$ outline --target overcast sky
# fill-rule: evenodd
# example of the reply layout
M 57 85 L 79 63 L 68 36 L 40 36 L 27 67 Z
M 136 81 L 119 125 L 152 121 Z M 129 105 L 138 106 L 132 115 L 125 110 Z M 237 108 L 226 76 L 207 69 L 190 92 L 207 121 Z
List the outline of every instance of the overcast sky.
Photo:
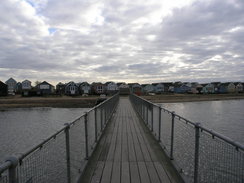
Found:
M 97 81 L 120 81 L 145 83 L 175 81 L 196 81 L 200 82 L 223 81 L 244 81 L 244 0 L 137 0 L 69 0 L 65 1 L 57 0 L 1 0 L 0 7 L 0 80 L 5 81 L 11 77 L 19 81 L 29 78 L 32 82 L 45 80 L 55 84 L 60 81 L 65 82 L 72 81 L 79 82 L 86 81 L 90 82 Z

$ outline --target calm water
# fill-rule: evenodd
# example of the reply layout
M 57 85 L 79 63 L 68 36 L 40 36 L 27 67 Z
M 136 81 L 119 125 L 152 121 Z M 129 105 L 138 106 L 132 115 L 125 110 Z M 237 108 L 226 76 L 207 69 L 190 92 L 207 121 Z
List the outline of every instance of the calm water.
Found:
M 81 108 L 68 108 L 70 109 L 62 108 L 22 108 L 18 109 L 9 109 L 5 111 L 0 111 L 0 162 L 4 160 L 7 156 L 12 155 L 17 155 L 21 153 L 24 153 L 31 148 L 38 144 L 51 135 L 63 127 L 64 123 L 71 122 L 82 115 L 82 114 L 89 109 Z
M 244 100 L 226 100 L 224 101 L 213 101 L 195 102 L 173 103 L 164 103 L 160 105 L 165 108 L 171 111 L 174 111 L 181 116 L 194 122 L 200 122 L 204 126 L 214 130 L 244 145 Z

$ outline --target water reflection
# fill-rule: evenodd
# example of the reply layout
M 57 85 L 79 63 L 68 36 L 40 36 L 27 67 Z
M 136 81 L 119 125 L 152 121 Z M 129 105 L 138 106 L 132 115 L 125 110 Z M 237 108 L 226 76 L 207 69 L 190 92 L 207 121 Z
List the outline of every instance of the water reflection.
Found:
M 1 143 L 0 152 L 0 162 L 3 161 L 6 156 L 13 155 L 17 155 L 25 152 L 39 143 L 63 127 L 64 123 L 71 122 L 82 115 L 82 114 L 89 109 L 81 108 L 50 108 L 47 107 L 43 108 L 26 108 L 12 109 L 0 111 L 0 145 Z
M 174 111 L 178 114 L 192 121 L 196 122 L 200 122 L 202 125 L 214 130 L 234 140 L 244 144 L 244 139 L 243 135 L 244 127 L 244 100 L 228 100 L 224 101 L 212 101 L 196 102 L 174 103 L 163 103 L 161 106 L 169 110 Z

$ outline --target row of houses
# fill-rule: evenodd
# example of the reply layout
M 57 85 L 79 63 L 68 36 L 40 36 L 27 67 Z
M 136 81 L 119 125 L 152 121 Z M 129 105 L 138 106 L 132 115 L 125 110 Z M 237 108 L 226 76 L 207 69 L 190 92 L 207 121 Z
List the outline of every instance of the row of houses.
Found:
M 225 83 L 217 82 L 208 83 L 204 84 L 200 84 L 196 82 L 191 83 L 187 82 L 180 82 L 155 83 L 149 84 L 129 83 L 127 84 L 123 82 L 120 83 L 110 82 L 103 83 L 99 82 L 95 82 L 90 84 L 87 82 L 76 83 L 72 81 L 67 83 L 61 83 L 61 82 L 56 85 L 56 88 L 48 82 L 44 81 L 37 84 L 33 88 L 31 81 L 27 80 L 21 81 L 23 82 L 18 82 L 12 78 L 10 78 L 4 83 L 0 81 L 0 96 L 8 95 L 21 94 L 24 96 L 45 95 L 55 94 L 62 95 L 79 95 L 104 94 L 111 95 L 119 91 L 121 94 L 125 94 L 134 93 L 138 95 L 147 94 L 178 93 L 200 93 L 204 94 L 219 93 L 243 93 L 244 83 L 238 82 L 229 82 Z

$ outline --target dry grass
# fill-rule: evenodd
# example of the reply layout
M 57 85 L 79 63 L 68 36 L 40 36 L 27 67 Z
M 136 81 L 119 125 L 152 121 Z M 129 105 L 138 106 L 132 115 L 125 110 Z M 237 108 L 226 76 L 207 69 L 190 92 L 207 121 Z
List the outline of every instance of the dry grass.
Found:
M 155 103 L 167 103 L 180 102 L 184 102 L 201 101 L 207 101 L 224 100 L 243 99 L 244 99 L 244 93 L 236 94 L 165 94 L 150 96 L 141 96 L 144 98 Z

